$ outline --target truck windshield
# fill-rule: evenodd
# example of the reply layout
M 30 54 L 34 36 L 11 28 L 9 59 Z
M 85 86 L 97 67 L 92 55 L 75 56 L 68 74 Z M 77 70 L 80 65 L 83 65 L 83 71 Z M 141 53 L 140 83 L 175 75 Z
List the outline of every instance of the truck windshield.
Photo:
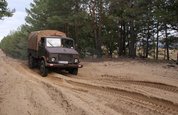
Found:
M 73 48 L 74 47 L 74 43 L 73 40 L 69 39 L 57 38 L 46 38 L 46 46 L 49 47 L 60 47 L 69 48 Z
M 47 47 L 61 47 L 61 39 L 59 38 L 46 38 L 46 43 Z

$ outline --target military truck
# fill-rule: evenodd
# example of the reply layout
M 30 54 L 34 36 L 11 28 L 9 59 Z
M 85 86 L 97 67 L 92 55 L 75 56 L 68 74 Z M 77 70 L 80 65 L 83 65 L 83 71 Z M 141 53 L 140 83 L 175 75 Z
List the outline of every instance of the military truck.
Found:
M 67 70 L 70 74 L 72 74 L 77 75 L 78 71 L 79 70 L 77 69 L 82 67 L 82 65 L 78 63 L 80 63 L 79 59 L 79 55 L 77 51 L 75 49 L 74 41 L 72 38 L 66 37 L 66 34 L 62 32 L 55 30 L 43 30 L 39 31 L 31 32 L 28 39 L 28 64 L 30 68 L 33 68 L 38 66 L 40 68 L 40 72 L 43 77 L 47 76 L 48 74 L 48 70 L 51 68 L 58 68 Z

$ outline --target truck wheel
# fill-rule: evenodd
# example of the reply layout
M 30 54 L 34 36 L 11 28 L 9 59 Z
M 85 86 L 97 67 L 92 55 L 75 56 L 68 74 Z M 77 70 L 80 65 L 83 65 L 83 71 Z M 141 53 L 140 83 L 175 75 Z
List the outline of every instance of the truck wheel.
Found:
M 79 74 L 78 73 L 78 68 L 71 68 L 70 70 L 69 68 L 69 73 L 75 75 Z
M 46 77 L 48 74 L 48 69 L 45 65 L 45 62 L 42 60 L 40 64 L 40 72 L 43 77 Z
M 34 60 L 32 56 L 29 56 L 28 59 L 28 64 L 29 68 L 34 68 L 35 67 Z

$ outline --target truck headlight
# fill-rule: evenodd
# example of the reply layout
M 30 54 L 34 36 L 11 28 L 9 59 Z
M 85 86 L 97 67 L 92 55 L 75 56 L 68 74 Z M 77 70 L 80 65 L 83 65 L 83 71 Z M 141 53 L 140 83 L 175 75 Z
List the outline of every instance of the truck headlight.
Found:
M 78 63 L 79 61 L 80 60 L 76 59 L 75 58 L 74 63 Z
M 52 57 L 51 60 L 53 62 L 57 59 L 54 57 Z

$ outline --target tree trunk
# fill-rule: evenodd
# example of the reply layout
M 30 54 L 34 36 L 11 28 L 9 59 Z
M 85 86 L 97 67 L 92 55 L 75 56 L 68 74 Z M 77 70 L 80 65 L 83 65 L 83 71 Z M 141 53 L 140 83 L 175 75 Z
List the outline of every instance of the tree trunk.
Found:
M 159 50 L 158 52 L 159 44 L 159 21 L 157 24 L 157 32 L 156 43 L 157 41 L 156 50 L 156 60 L 158 60 L 158 56 Z
M 75 22 L 75 44 L 78 44 L 76 45 L 77 47 L 76 48 L 79 53 L 81 53 L 81 49 L 79 45 L 79 32 L 78 23 L 76 19 Z
M 167 25 L 165 25 L 165 31 L 166 39 L 165 37 L 166 41 L 165 39 L 166 43 L 166 50 L 167 52 L 166 51 L 167 55 L 167 59 L 168 61 L 170 57 L 169 56 L 169 43 L 167 30 Z
M 150 29 L 149 31 L 150 28 L 149 27 L 150 25 L 148 20 L 148 26 L 147 24 L 148 28 L 147 26 L 148 31 L 147 29 L 147 34 L 146 47 L 146 58 L 148 58 L 149 52 L 149 45 L 150 33 Z
M 97 54 L 97 58 L 101 58 L 102 56 L 102 48 L 101 50 L 102 43 L 101 39 L 102 25 L 103 15 L 102 17 L 103 13 L 103 1 L 101 0 L 100 1 L 90 0 L 89 7 L 89 11 L 92 18 L 91 22 L 91 26 L 93 30 L 95 44 L 95 48 L 96 52 L 95 53 Z
M 99 14 L 97 15 L 99 15 L 98 24 L 98 30 L 97 43 L 98 41 L 97 45 L 97 49 L 98 55 L 97 53 L 98 58 L 101 58 L 102 56 L 102 48 L 101 50 L 102 42 L 101 40 L 102 30 L 103 16 L 103 1 L 101 0 L 99 0 L 99 5 L 98 6 L 99 10 Z
M 117 33 L 118 37 L 117 42 L 117 48 L 118 46 L 117 51 L 118 55 L 120 56 L 120 46 L 121 34 L 120 26 L 120 22 L 118 21 L 117 25 L 118 29 L 118 35 Z
M 109 58 L 112 58 L 113 49 L 112 48 L 112 44 L 110 44 L 109 47 Z
M 121 22 L 121 25 L 119 26 L 121 26 L 119 30 L 120 32 L 119 31 L 120 34 L 118 43 L 119 45 L 119 56 L 122 56 L 123 54 L 123 26 Z
M 134 31 L 134 25 L 132 21 L 130 24 L 130 36 L 129 49 L 129 57 L 135 58 L 136 56 L 136 43 L 135 45 L 136 41 L 136 33 Z
M 126 40 L 126 25 L 124 21 L 121 21 L 121 23 L 122 24 L 118 25 L 122 27 L 118 30 L 120 31 L 119 35 L 120 33 L 119 38 L 119 42 L 118 40 L 119 48 L 119 55 L 121 56 L 125 56 L 126 54 L 126 48 L 125 44 Z
M 123 54 L 125 57 L 126 53 L 126 44 L 125 46 L 126 38 L 126 25 L 124 21 L 123 24 L 124 22 L 123 27 Z

